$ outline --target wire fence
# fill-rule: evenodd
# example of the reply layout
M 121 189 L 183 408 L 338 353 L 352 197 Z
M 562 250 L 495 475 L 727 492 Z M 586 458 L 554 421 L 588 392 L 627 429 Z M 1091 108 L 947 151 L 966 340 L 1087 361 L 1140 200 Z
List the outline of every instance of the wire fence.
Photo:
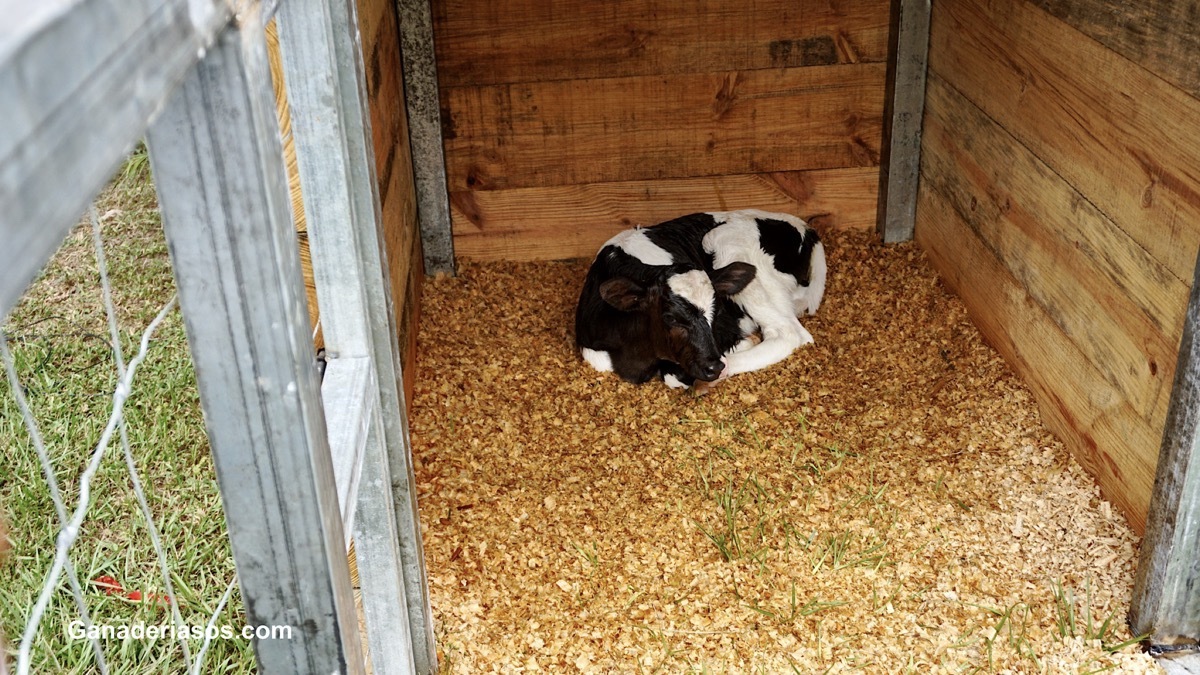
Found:
M 103 674 L 128 671 L 131 664 L 111 666 L 107 652 L 122 651 L 116 628 L 130 629 L 128 618 L 113 614 L 111 596 L 120 590 L 127 601 L 150 603 L 166 614 L 167 635 L 150 661 L 191 673 L 201 673 L 214 638 L 222 635 L 218 622 L 236 588 L 236 577 L 232 575 L 216 602 L 216 608 L 194 625 L 186 623 L 173 580 L 176 575 L 138 465 L 148 460 L 137 457 L 126 413 L 127 403 L 138 398 L 136 386 L 139 367 L 151 356 L 156 333 L 170 314 L 177 314 L 177 298 L 173 295 L 159 308 L 136 342 L 137 352 L 127 362 L 99 216 L 94 205 L 83 228 L 89 231 L 107 334 L 77 331 L 49 336 L 78 342 L 104 339 L 116 384 L 108 395 L 107 414 L 104 423 L 95 446 L 73 452 L 49 446 L 23 380 L 44 375 L 50 358 L 31 363 L 23 379 L 14 354 L 8 329 L 0 330 L 0 352 L 12 405 L 26 433 L 25 444 L 10 438 L 6 456 L 30 446 L 36 454 L 48 496 L 53 503 L 57 533 L 51 542 L 17 542 L 18 565 L 44 569 L 41 583 L 22 630 L 12 632 L 17 648 L 16 673 L 26 675 L 38 664 L 43 672 L 52 663 L 74 670 L 90 670 Z M 104 523 L 89 522 L 88 513 L 108 497 L 94 489 L 102 465 L 115 470 L 121 463 L 152 549 L 153 561 L 134 560 L 135 567 L 156 566 L 162 591 L 125 590 L 122 581 L 107 572 L 110 561 L 94 555 L 82 561 L 83 581 L 80 577 L 76 545 L 86 529 L 100 529 Z M 66 589 L 79 619 L 75 630 L 45 623 L 53 599 Z M 90 652 L 73 654 L 65 645 L 75 636 L 86 642 Z M 65 383 L 44 377 L 38 388 L 43 390 L 63 387 Z M 47 336 L 18 334 L 11 336 L 18 341 L 43 342 Z M 85 370 L 90 381 L 106 382 L 93 365 Z M 66 495 L 57 476 L 75 474 L 68 482 L 73 486 Z M 206 470 L 210 492 L 217 494 L 210 462 Z M 35 549 L 54 551 L 47 566 L 42 555 L 29 555 Z M 30 536 L 27 527 L 12 531 L 14 539 Z M 55 321 L 59 317 L 43 316 L 32 320 L 42 323 Z M 122 457 L 114 457 L 110 448 L 119 443 Z M 192 417 L 199 419 L 199 408 L 193 398 Z M 69 460 L 82 455 L 87 462 L 77 465 Z M 35 644 L 40 644 L 45 653 L 35 656 Z M 15 578 L 29 578 L 35 568 Z M 122 509 L 122 504 L 108 504 L 109 508 Z M 111 486 L 111 474 L 103 481 Z M 142 549 L 133 557 L 145 557 Z M 49 310 L 56 305 L 40 305 Z
M 291 0 L 279 6 L 279 34 L 324 342 L 328 355 L 323 372 L 316 365 L 268 55 L 267 26 L 276 3 L 242 2 L 237 11 L 221 0 L 160 0 L 153 6 L 114 0 L 72 0 L 53 12 L 27 11 L 0 39 L 0 98 L 12 103 L 14 124 L 0 126 L 0 192 L 7 206 L 0 218 L 0 311 L 6 322 L 0 341 L 11 403 L 0 397 L 0 498 L 13 523 L 15 582 L 0 589 L 0 628 L 19 635 L 16 672 L 230 672 L 365 673 L 368 662 L 384 673 L 432 673 L 437 667 L 402 388 L 355 3 Z M 69 232 L 123 153 L 144 132 L 158 203 L 136 226 L 105 234 L 109 217 L 119 221 L 122 207 L 89 211 L 89 229 Z M 54 274 L 46 274 L 11 316 L 22 292 L 65 236 Z M 112 248 L 151 231 L 165 235 L 152 247 L 110 256 Z M 115 19 L 131 30 L 96 33 L 80 48 L 78 29 Z M 353 540 L 363 592 L 359 617 L 346 554 Z M 97 288 L 100 311 L 80 308 L 74 297 Z M 34 328 L 76 338 L 45 341 L 34 337 Z M 177 301 L 158 296 L 173 285 L 179 290 Z

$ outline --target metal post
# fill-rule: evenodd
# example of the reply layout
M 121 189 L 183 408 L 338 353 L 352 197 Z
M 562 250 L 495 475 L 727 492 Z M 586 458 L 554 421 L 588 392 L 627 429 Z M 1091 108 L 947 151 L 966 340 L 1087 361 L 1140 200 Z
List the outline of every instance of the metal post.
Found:
M 1180 647 L 1200 648 L 1200 264 L 1198 260 L 1179 351 L 1173 388 L 1156 473 L 1155 485 L 1140 555 L 1130 613 L 1131 632 L 1136 635 L 1148 634 L 1151 645 L 1159 648 Z
M 885 93 L 878 201 L 877 228 L 884 241 L 890 243 L 909 240 L 913 238 L 920 167 L 921 140 L 930 25 L 930 0 L 892 0 L 888 66 Z
M 455 268 L 451 222 L 440 114 L 439 92 L 434 48 L 432 11 L 429 0 L 396 0 L 404 75 L 403 79 L 409 126 L 409 131 L 425 268 L 427 274 L 454 274 Z
M 288 0 L 279 10 L 280 40 L 311 245 L 314 272 L 330 369 L 349 359 L 369 358 L 374 366 L 376 400 L 362 408 L 377 411 L 365 451 L 354 530 L 363 601 L 373 665 L 379 673 L 433 673 L 437 667 L 433 629 L 403 394 L 399 350 L 388 269 L 356 8 L 353 0 Z
M 256 640 L 254 646 L 261 673 L 364 673 L 364 667 L 316 370 L 268 67 L 262 19 L 257 5 L 249 5 L 190 73 L 149 131 L 149 144 L 162 214 L 182 306 L 247 616 L 249 624 L 291 626 L 291 639 Z

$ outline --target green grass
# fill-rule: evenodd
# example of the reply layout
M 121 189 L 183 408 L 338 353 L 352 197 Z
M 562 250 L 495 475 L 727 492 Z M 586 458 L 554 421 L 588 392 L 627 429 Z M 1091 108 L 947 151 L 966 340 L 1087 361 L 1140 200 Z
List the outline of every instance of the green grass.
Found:
M 755 602 L 745 606 L 757 613 L 775 621 L 785 627 L 793 625 L 798 618 L 811 616 L 826 609 L 841 606 L 848 603 L 841 601 L 823 601 L 816 597 L 810 598 L 802 605 L 798 603 L 796 585 L 794 580 L 791 584 L 789 600 L 786 608 L 778 608 L 772 609 L 762 606 Z
M 1090 583 L 1086 583 L 1083 594 L 1055 579 L 1050 585 L 1050 602 L 1044 605 L 1032 606 L 1020 601 L 1004 608 L 964 602 L 964 606 L 972 607 L 984 613 L 982 621 L 966 629 L 950 647 L 951 650 L 963 650 L 969 653 L 978 653 L 982 658 L 975 660 L 968 672 L 996 672 L 1001 653 L 1005 652 L 1028 664 L 1032 672 L 1042 672 L 1046 665 L 1039 659 L 1031 632 L 1038 623 L 1037 615 L 1048 615 L 1057 637 L 1064 640 L 1078 638 L 1089 642 L 1098 641 L 1103 652 L 1115 653 L 1143 640 L 1147 636 L 1139 636 L 1118 642 L 1119 623 L 1114 610 L 1101 619 L 1094 615 L 1095 599 L 1091 592 Z M 1087 664 L 1096 664 L 1094 660 L 1080 665 L 1086 669 L 1079 672 L 1096 673 L 1112 670 L 1114 665 L 1103 665 L 1096 669 L 1086 670 Z
M 878 568 L 889 563 L 886 538 L 898 516 L 886 499 L 887 483 L 877 483 L 872 470 L 861 488 L 850 491 L 852 496 L 837 503 L 834 522 L 840 522 L 857 513 L 877 534 L 865 537 L 849 529 L 826 532 L 801 532 L 792 519 L 806 508 L 799 504 L 801 496 L 806 501 L 818 490 L 826 489 L 828 483 L 848 461 L 860 455 L 835 446 L 806 448 L 784 433 L 780 448 L 770 449 L 748 418 L 741 414 L 735 421 L 680 420 L 680 424 L 707 424 L 719 432 L 712 444 L 688 458 L 699 494 L 714 507 L 707 518 L 693 518 L 693 524 L 725 562 L 752 561 L 762 567 L 769 556 L 785 556 L 795 549 L 807 553 L 812 574 L 826 570 L 834 572 L 857 567 Z M 759 470 L 769 471 L 784 484 L 769 482 Z M 748 470 L 741 460 L 747 458 L 754 470 Z
M 1006 646 L 1019 656 L 1030 661 L 1034 667 L 1040 669 L 1040 664 L 1028 635 L 1032 610 L 1026 603 L 1018 602 L 1004 609 L 964 603 L 982 610 L 996 620 L 981 637 L 986 654 L 988 671 L 994 670 L 996 649 Z
M 1086 583 L 1083 597 L 1077 597 L 1076 590 L 1055 579 L 1050 586 L 1054 602 L 1057 630 L 1060 637 L 1065 638 L 1081 637 L 1087 641 L 1099 641 L 1103 650 L 1110 653 L 1116 652 L 1146 639 L 1146 635 L 1135 636 L 1123 641 L 1115 641 L 1119 623 L 1115 609 L 1102 619 L 1093 616 L 1093 599 L 1090 581 Z
M 676 445 L 682 468 L 691 474 L 693 490 L 705 508 L 693 518 L 694 529 L 718 556 L 717 560 L 738 570 L 729 589 L 751 616 L 753 625 L 763 622 L 784 634 L 816 636 L 817 649 L 841 650 L 840 643 L 829 643 L 822 627 L 842 614 L 840 607 L 866 604 L 872 612 L 892 613 L 897 606 L 918 607 L 928 602 L 932 584 L 909 588 L 888 569 L 900 561 L 921 558 L 930 541 L 907 553 L 896 538 L 906 535 L 900 508 L 889 500 L 892 490 L 873 450 L 799 442 L 787 431 L 770 436 L 757 430 L 753 421 L 741 415 L 725 420 L 681 420 L 680 424 L 705 424 L 714 430 L 703 444 Z M 1055 581 L 1051 595 L 1040 602 L 1015 601 L 1000 607 L 956 601 L 980 612 L 957 632 L 940 657 L 950 672 L 998 672 L 1017 664 L 1032 671 L 1042 671 L 1046 664 L 1038 651 L 1046 625 L 1055 627 L 1058 638 L 1096 641 L 1107 653 L 1123 650 L 1141 638 L 1122 640 L 1115 611 L 1097 615 L 1090 585 L 1080 592 Z M 946 487 L 944 473 L 929 486 L 933 494 L 966 513 L 973 507 L 956 498 Z M 852 670 L 872 664 L 849 662 L 839 650 L 836 662 Z M 873 588 L 856 596 L 855 584 L 868 582 Z M 921 626 L 932 634 L 944 630 L 945 626 Z M 1084 664 L 1084 670 L 1103 663 L 1098 660 Z M 907 671 L 920 672 L 914 663 Z M 791 575 L 802 569 L 802 579 Z
M 941 600 L 933 581 L 907 582 L 892 570 L 900 563 L 924 558 L 937 539 L 922 542 L 912 549 L 902 539 L 910 534 L 902 510 L 907 489 L 883 466 L 877 449 L 797 440 L 794 429 L 766 431 L 737 413 L 724 420 L 686 420 L 687 424 L 706 424 L 715 431 L 702 443 L 679 443 L 675 449 L 703 508 L 693 516 L 694 530 L 717 561 L 734 569 L 730 590 L 747 612 L 749 625 L 761 625 L 815 644 L 831 668 L 870 670 L 879 664 L 855 660 L 854 651 L 845 647 L 861 637 L 825 630 L 864 605 L 872 613 L 910 612 Z M 947 672 L 988 673 L 1009 670 L 1041 672 L 1054 649 L 1044 643 L 1055 638 L 1095 640 L 1104 652 L 1122 651 L 1139 639 L 1124 640 L 1115 612 L 1095 610 L 1099 605 L 1089 586 L 1077 591 L 1056 583 L 1051 594 L 1034 599 L 1010 600 L 1000 606 L 953 601 L 977 612 L 954 631 L 938 659 Z M 956 497 L 941 473 L 927 487 L 934 496 L 965 514 L 977 507 Z M 1113 668 L 1098 657 L 1081 665 L 1081 670 Z M 931 634 L 946 633 L 945 624 L 920 626 Z M 912 663 L 905 672 L 923 672 L 920 665 Z
M 600 563 L 598 552 L 595 543 L 591 543 L 587 545 L 581 545 L 573 541 L 570 542 L 573 549 L 593 568 L 599 567 Z
M 160 327 L 125 408 L 131 446 L 149 504 L 164 543 L 180 612 L 187 625 L 205 625 L 235 572 L 180 314 L 175 310 Z M 89 226 L 77 228 L 4 324 L 22 385 L 43 436 L 69 513 L 78 503 L 80 474 L 108 419 L 116 377 Z M 92 483 L 92 501 L 72 555 L 93 623 L 115 625 L 170 624 L 170 611 L 153 602 L 137 602 L 106 592 L 91 581 L 104 575 L 116 579 L 126 591 L 165 594 L 156 554 L 135 497 L 119 440 L 115 436 Z M 9 524 L 12 552 L 0 565 L 0 627 L 15 654 L 28 616 L 53 561 L 58 522 L 40 464 L 6 378 L 0 382 L 0 513 Z M 144 327 L 175 291 L 144 153 L 140 148 L 97 200 L 125 361 L 134 355 Z M 33 645 L 34 672 L 94 673 L 94 659 L 89 642 L 68 638 L 67 626 L 79 616 L 64 576 L 49 605 Z M 114 639 L 102 643 L 111 673 L 181 672 L 184 666 L 179 646 L 172 640 Z M 214 640 L 206 657 L 204 672 L 227 673 L 254 672 L 254 660 L 248 640 Z M 239 629 L 245 620 L 240 597 L 236 592 L 217 623 Z M 193 656 L 201 641 L 190 641 Z

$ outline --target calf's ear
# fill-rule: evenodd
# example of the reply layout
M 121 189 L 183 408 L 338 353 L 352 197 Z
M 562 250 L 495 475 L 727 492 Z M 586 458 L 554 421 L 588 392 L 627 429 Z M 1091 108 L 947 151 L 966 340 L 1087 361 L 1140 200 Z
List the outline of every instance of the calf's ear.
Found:
M 711 279 L 715 292 L 720 295 L 729 296 L 739 293 L 755 278 L 757 270 L 754 265 L 743 262 L 733 262 L 717 270 L 711 274 Z
M 622 311 L 631 311 L 644 307 L 647 296 L 647 289 L 628 278 L 622 277 L 616 277 L 602 283 L 600 287 L 600 294 L 604 301 L 615 308 Z

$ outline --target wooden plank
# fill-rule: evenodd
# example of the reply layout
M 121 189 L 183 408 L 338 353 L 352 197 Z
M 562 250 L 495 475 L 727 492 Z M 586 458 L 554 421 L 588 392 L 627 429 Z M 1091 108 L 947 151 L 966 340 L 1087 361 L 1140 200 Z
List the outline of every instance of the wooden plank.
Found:
M 163 219 L 220 487 L 248 625 L 293 626 L 292 639 L 253 641 L 260 672 L 365 673 L 341 520 L 322 411 L 296 240 L 288 208 L 289 198 L 268 67 L 264 31 L 257 7 L 251 6 L 211 47 L 149 130 L 148 140 Z
M 967 224 L 1093 365 L 1111 383 L 1152 428 L 1159 428 L 1165 418 L 1188 288 L 1029 151 L 937 76 L 929 80 L 922 182 L 954 205 Z
M 935 3 L 931 48 L 931 68 L 1013 134 L 1185 283 L 1190 284 L 1200 240 L 1200 102 L 1022 0 L 995 0 L 986 4 L 969 0 L 946 0 Z
M 443 93 L 447 115 L 446 150 L 451 191 L 510 188 L 878 165 L 884 64 L 856 65 L 568 81 L 448 89 Z
M 377 173 L 379 177 L 381 195 L 386 199 L 398 152 L 403 151 L 407 158 L 408 148 L 407 125 L 401 81 L 401 63 L 397 25 L 392 10 L 391 3 L 387 2 L 384 7 L 389 13 L 374 24 L 374 31 L 369 42 L 364 42 L 364 64 Z M 365 23 L 361 21 L 364 40 L 368 35 Z M 411 164 L 405 168 L 411 175 Z
M 367 76 L 369 88 L 371 82 L 370 67 L 371 55 L 375 53 L 382 43 L 381 39 L 385 33 L 390 33 L 393 41 L 396 41 L 396 28 L 394 3 L 390 0 L 356 0 L 358 17 L 364 60 L 368 65 Z M 398 42 L 392 45 L 398 52 Z M 391 24 L 390 30 L 385 24 Z
M 620 0 L 609 2 L 526 0 L 492 3 L 475 0 L 438 0 L 433 3 L 439 77 L 444 87 L 523 82 L 753 69 L 886 61 L 888 4 L 861 0 L 833 3 L 822 0 L 774 0 L 662 3 L 651 0 Z
M 596 184 L 492 191 L 457 192 L 451 195 L 456 237 L 455 246 L 461 256 L 478 260 L 543 260 L 593 256 L 602 244 L 616 232 L 636 224 L 649 225 L 691 212 L 754 208 L 791 213 L 807 218 L 813 217 L 818 228 L 871 228 L 875 221 L 877 170 L 871 167 L 798 172 Z
M 889 37 L 889 55 L 886 78 L 879 178 L 877 228 L 883 240 L 888 243 L 911 240 L 913 236 L 921 152 L 921 131 L 925 93 L 930 21 L 930 0 L 891 0 L 892 25 Z
M 1123 0 L 1031 0 L 1044 10 L 1121 55 L 1196 97 L 1200 97 L 1200 71 L 1195 68 L 1195 56 L 1200 53 L 1200 33 L 1197 29 L 1200 18 L 1200 3 L 1196 0 L 1145 0 L 1138 2 Z
M 442 129 L 442 118 L 439 100 L 438 75 L 433 40 L 432 11 L 428 0 L 396 0 L 399 20 L 405 104 L 407 108 L 411 149 L 425 270 L 429 274 L 454 274 L 454 256 Z
M 360 493 L 358 504 L 368 510 L 361 515 L 377 530 L 397 532 L 397 539 L 372 538 L 358 547 L 360 573 L 385 580 L 390 593 L 397 580 L 404 588 L 403 600 L 364 586 L 363 600 L 375 667 L 385 671 L 430 673 L 437 669 L 433 630 L 407 424 L 403 402 L 395 317 L 368 104 L 368 96 L 354 0 L 328 3 L 323 0 L 290 0 L 280 10 L 280 42 L 288 71 L 296 142 L 307 212 L 312 223 L 313 260 L 329 358 L 370 357 L 378 384 L 373 408 L 380 413 L 375 441 L 367 450 L 369 490 Z
M 420 285 L 423 278 L 424 264 L 420 244 L 420 232 L 407 119 L 400 80 L 400 55 L 395 16 L 391 14 L 379 24 L 373 67 L 368 68 L 368 84 L 373 78 L 379 83 L 371 96 L 373 127 L 393 130 L 388 137 L 377 131 L 375 144 L 383 199 L 383 219 L 393 296 L 396 304 L 400 358 L 402 366 L 404 399 L 407 407 L 411 404 L 417 369 L 415 345 Z
M 419 225 L 407 120 L 401 78 L 401 61 L 395 16 L 390 14 L 388 19 L 379 23 L 375 50 L 369 59 L 367 77 L 374 143 L 383 213 L 384 237 L 388 256 L 393 298 L 397 304 L 397 314 L 401 313 L 411 275 L 409 269 L 412 248 L 419 239 Z
M 1103 496 L 1121 508 L 1135 531 L 1142 532 L 1148 509 L 1159 436 L 1121 397 L 1119 392 L 1097 371 L 1040 306 L 976 236 L 950 202 L 923 184 L 919 197 L 916 238 L 948 285 L 962 298 L 980 331 L 1031 388 L 1046 426 L 1060 438 L 1084 468 L 1098 480 Z
M 411 281 L 410 267 L 414 248 L 419 247 L 419 226 L 416 216 L 416 207 L 411 180 L 411 173 L 393 172 L 392 183 L 384 209 L 385 221 L 388 225 L 385 231 L 385 243 L 388 255 L 393 298 L 397 303 L 397 312 L 403 311 L 402 304 L 408 294 L 408 286 Z
M 0 316 L 6 315 L 79 218 L 83 210 L 120 164 L 126 152 L 143 135 L 149 121 L 231 16 L 228 4 L 214 0 L 147 0 L 133 4 L 124 0 L 58 0 L 52 3 L 22 2 L 5 12 L 6 27 L 0 30 L 0 97 L 4 110 L 0 133 L 0 240 L 5 242 L 0 248 Z
M 411 402 L 417 369 L 415 356 L 416 322 L 424 264 L 420 246 L 420 233 L 404 94 L 400 83 L 401 61 L 394 3 L 377 0 L 363 0 L 363 4 L 381 5 L 385 12 L 374 19 L 359 18 L 364 36 L 374 31 L 373 47 L 363 46 L 367 59 L 367 80 L 383 213 L 385 244 L 388 256 L 393 299 L 396 303 L 400 359 L 402 365 L 404 401 L 407 409 Z
M 384 243 L 387 253 L 392 296 L 397 303 L 401 303 L 405 297 L 408 280 L 409 257 L 415 240 L 419 239 L 419 232 L 415 214 L 415 198 L 412 193 L 411 179 L 406 185 L 401 171 L 393 171 L 387 193 L 386 200 L 383 205 Z M 401 304 L 397 304 L 396 311 L 400 311 Z
M 1190 645 L 1193 649 L 1200 641 L 1200 565 L 1196 554 L 1200 549 L 1200 284 L 1194 281 L 1181 343 L 1170 409 L 1164 431 L 1146 533 L 1141 549 L 1130 613 L 1130 629 L 1136 634 L 1149 633 L 1152 645 Z M 1200 279 L 1199 263 L 1195 278 Z

